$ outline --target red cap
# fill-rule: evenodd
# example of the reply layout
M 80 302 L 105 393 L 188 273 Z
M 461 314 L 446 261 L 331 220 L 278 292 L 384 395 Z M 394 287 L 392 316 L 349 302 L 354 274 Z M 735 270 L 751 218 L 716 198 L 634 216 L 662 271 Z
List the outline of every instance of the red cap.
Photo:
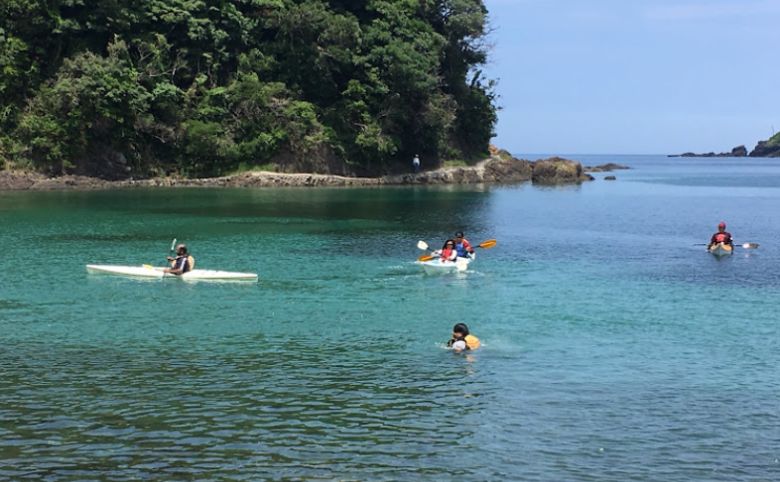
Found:
M 722 221 L 718 224 L 718 228 L 722 228 L 725 229 L 726 227 L 726 223 Z

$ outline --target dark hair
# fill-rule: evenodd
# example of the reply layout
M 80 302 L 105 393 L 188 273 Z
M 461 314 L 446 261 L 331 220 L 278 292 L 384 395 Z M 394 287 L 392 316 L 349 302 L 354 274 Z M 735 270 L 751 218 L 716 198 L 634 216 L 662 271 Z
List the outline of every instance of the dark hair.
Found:
M 458 323 L 454 325 L 453 330 L 454 333 L 459 333 L 463 335 L 464 336 L 468 336 L 470 333 L 468 328 L 466 324 L 464 323 Z
M 453 247 L 456 245 L 455 241 L 452 239 L 447 239 L 444 244 L 442 248 L 442 249 L 446 249 L 447 245 L 451 243 L 452 243 Z
M 189 252 L 188 251 L 186 245 L 182 244 L 181 244 L 177 246 L 177 252 L 179 251 L 183 251 L 185 254 Z
M 455 237 L 458 238 L 462 238 L 464 237 L 464 233 L 462 231 L 458 231 L 455 233 Z

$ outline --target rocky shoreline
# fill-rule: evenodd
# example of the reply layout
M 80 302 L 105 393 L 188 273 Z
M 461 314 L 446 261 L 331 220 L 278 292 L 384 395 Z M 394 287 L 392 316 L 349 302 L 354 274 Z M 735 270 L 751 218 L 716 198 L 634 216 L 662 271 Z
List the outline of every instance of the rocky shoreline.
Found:
M 678 155 L 670 155 L 666 157 L 746 157 L 749 155 L 747 149 L 743 144 L 739 146 L 735 147 L 730 152 L 726 152 L 716 153 L 715 152 L 701 153 L 686 152 Z
M 759 141 L 756 146 L 752 151 L 748 152 L 747 148 L 743 145 L 735 147 L 729 152 L 714 153 L 716 152 L 698 153 L 688 152 L 676 155 L 670 155 L 667 157 L 762 157 L 775 158 L 780 157 L 780 133 L 776 133 L 770 139 L 763 141 Z
M 262 172 L 247 172 L 231 176 L 193 179 L 172 177 L 145 179 L 135 179 L 112 181 L 92 177 L 71 175 L 48 177 L 39 173 L 24 171 L 0 171 L 0 190 L 30 190 L 41 191 L 64 190 L 93 190 L 158 187 L 331 187 L 452 184 L 510 184 L 528 182 L 545 185 L 572 184 L 593 180 L 579 162 L 555 157 L 534 162 L 515 158 L 505 151 L 499 151 L 474 166 L 444 168 L 412 174 L 402 174 L 377 177 L 350 177 L 322 174 Z
M 610 172 L 616 170 L 626 170 L 631 168 L 627 166 L 615 163 L 608 163 L 604 164 L 591 167 L 587 166 L 584 168 L 585 172 L 591 173 L 594 172 Z

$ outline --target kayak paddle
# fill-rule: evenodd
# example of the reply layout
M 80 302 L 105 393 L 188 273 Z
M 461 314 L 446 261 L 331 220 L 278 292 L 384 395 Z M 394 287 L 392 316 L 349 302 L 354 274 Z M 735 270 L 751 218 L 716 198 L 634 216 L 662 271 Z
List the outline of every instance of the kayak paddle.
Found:
M 173 253 L 175 251 L 175 247 L 177 242 L 177 238 L 173 238 L 171 245 L 169 249 L 169 253 Z M 170 256 L 169 256 L 167 257 L 166 258 L 170 261 L 172 261 Z M 166 276 L 167 273 L 164 271 L 163 277 Z M 173 267 L 173 263 L 170 263 L 170 267 L 172 268 Z
M 741 247 L 744 249 L 757 249 L 760 245 L 759 243 L 747 242 L 737 246 Z M 704 243 L 697 243 L 693 245 L 696 246 L 708 246 L 708 244 Z
M 169 249 L 169 252 L 173 252 L 174 251 L 177 240 L 178 239 L 174 238 Z M 154 266 L 150 264 L 143 264 L 142 266 L 145 268 L 150 269 L 154 269 Z
M 427 251 L 429 250 L 429 246 L 425 241 L 421 240 L 420 239 L 417 243 L 417 248 L 421 250 Z M 436 257 L 430 254 L 426 254 L 419 257 L 418 256 L 418 261 L 429 261 L 435 258 Z

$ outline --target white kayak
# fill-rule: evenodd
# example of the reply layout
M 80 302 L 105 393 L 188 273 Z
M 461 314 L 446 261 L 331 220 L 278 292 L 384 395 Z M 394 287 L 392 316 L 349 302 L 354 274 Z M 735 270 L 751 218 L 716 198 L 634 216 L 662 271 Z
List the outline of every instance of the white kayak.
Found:
M 463 271 L 467 270 L 469 265 L 475 258 L 475 254 L 471 254 L 469 258 L 458 257 L 456 261 L 443 261 L 440 257 L 429 261 L 417 261 L 417 264 L 421 265 L 426 272 L 432 273 L 436 273 L 456 271 Z
M 136 266 L 102 265 L 96 265 L 92 264 L 86 266 L 87 271 L 91 273 L 97 273 L 119 275 L 147 278 L 176 278 L 189 281 L 212 280 L 236 280 L 255 281 L 259 276 L 255 273 L 249 273 L 196 269 L 188 272 L 181 275 L 177 275 L 163 272 L 167 268 L 161 267 L 154 267 L 150 265 Z
M 722 243 L 717 243 L 709 248 L 709 252 L 714 255 L 718 257 L 729 255 L 733 253 L 733 247 L 730 245 Z

